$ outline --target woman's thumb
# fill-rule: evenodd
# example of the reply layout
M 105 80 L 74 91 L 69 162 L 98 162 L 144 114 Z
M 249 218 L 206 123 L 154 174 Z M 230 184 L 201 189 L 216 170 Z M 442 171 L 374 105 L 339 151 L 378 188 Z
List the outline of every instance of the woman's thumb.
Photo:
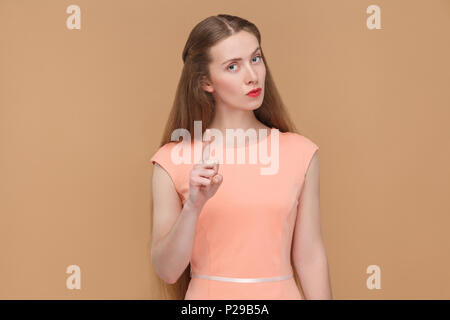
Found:
M 222 176 L 218 174 L 216 175 L 215 175 L 213 179 L 215 183 L 220 183 L 222 180 Z

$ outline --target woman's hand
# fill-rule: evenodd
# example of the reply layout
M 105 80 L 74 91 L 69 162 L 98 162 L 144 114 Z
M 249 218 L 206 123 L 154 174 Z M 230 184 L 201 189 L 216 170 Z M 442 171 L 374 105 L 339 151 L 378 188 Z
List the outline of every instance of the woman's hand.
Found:
M 219 164 L 217 160 L 209 159 L 211 138 L 209 135 L 209 130 L 206 130 L 207 141 L 202 141 L 202 161 L 198 164 L 194 164 L 193 168 L 190 172 L 189 193 L 188 201 L 200 211 L 209 198 L 211 198 L 217 191 L 223 180 L 222 175 L 218 174 Z

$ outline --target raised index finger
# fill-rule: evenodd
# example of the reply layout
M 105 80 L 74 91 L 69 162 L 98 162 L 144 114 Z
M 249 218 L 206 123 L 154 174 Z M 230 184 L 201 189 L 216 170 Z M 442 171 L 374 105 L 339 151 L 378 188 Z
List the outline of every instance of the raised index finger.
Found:
M 205 140 L 202 141 L 202 164 L 206 164 L 208 159 L 210 159 L 210 145 L 212 140 L 210 135 L 210 131 L 206 129 L 205 134 Z

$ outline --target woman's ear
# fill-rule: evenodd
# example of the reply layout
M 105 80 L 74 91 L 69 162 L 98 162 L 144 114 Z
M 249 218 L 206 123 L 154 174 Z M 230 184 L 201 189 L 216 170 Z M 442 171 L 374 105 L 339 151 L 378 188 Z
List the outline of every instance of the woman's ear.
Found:
M 212 85 L 206 76 L 203 76 L 202 79 L 202 89 L 208 92 L 212 93 L 214 90 L 213 86 Z

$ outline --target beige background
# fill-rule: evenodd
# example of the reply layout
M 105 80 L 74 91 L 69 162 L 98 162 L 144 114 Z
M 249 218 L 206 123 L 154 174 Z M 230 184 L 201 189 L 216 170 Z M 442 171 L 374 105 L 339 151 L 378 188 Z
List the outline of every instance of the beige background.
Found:
M 320 146 L 322 227 L 329 260 L 333 294 L 336 299 L 450 299 L 449 171 L 450 67 L 450 0 L 399 1 L 231 1 L 36 1 L 0 0 L 0 262 L 0 299 L 157 299 L 159 294 L 150 260 L 151 222 L 151 156 L 157 149 L 182 68 L 181 53 L 190 30 L 201 20 L 211 15 L 226 13 L 243 17 L 255 23 L 262 33 L 262 45 L 281 94 L 299 130 Z M 66 29 L 66 7 L 75 3 L 81 7 L 81 30 Z M 369 290 L 366 286 L 366 267 L 377 264 L 381 269 L 381 290 Z M 73 264 L 81 267 L 81 290 L 66 289 L 66 268 Z M 373 3 L 381 7 L 381 30 L 368 30 L 366 8 Z

